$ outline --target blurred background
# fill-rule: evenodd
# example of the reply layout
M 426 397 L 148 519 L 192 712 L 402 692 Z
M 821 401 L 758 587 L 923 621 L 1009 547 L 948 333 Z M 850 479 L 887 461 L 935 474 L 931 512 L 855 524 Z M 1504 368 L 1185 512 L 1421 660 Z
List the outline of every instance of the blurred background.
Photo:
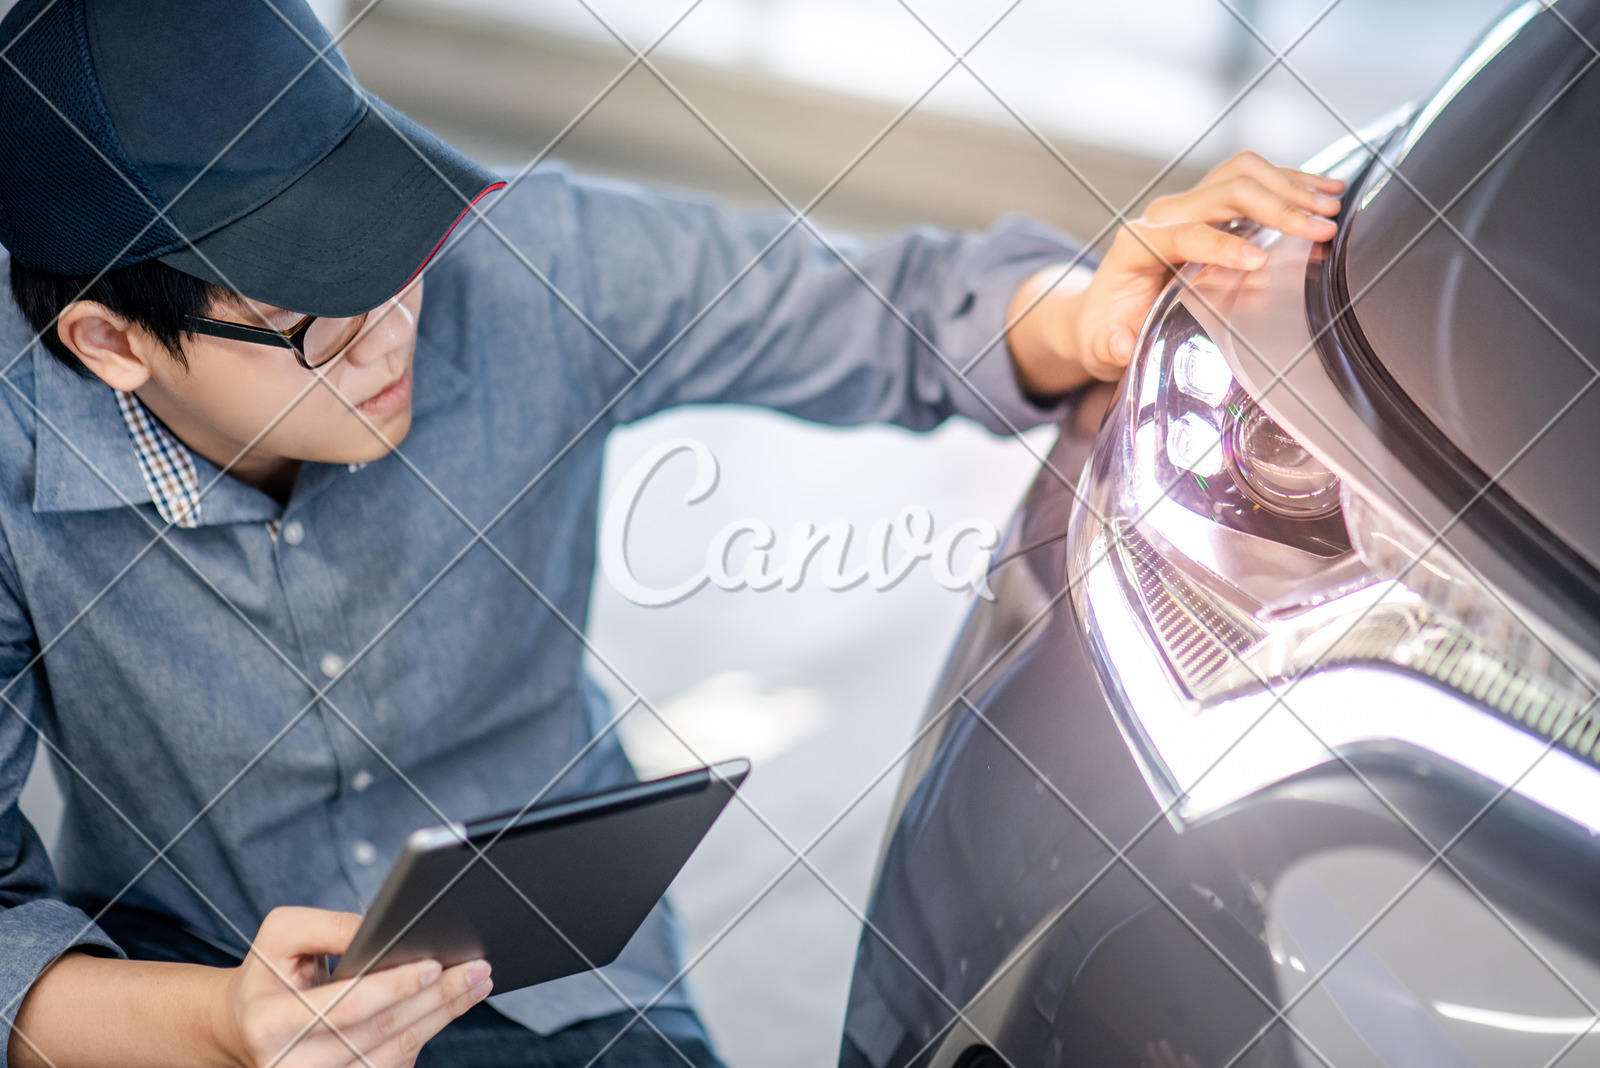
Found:
M 514 170 L 550 158 L 586 170 L 713 195 L 742 208 L 782 209 L 780 194 L 831 228 L 875 235 L 912 222 L 983 228 L 1007 212 L 1025 212 L 1091 241 L 1107 229 L 1114 207 L 1136 213 L 1143 198 L 1180 189 L 1241 147 L 1293 164 L 1344 133 L 1430 91 L 1504 6 L 1501 0 L 1000 0 L 326 0 L 315 5 L 365 85 L 480 160 Z M 889 591 L 830 592 L 814 581 L 796 592 L 706 589 L 667 609 L 633 606 L 597 575 L 591 630 L 594 674 L 620 701 L 643 696 L 621 725 L 630 751 L 646 774 L 739 753 L 755 758 L 744 807 L 731 808 L 675 886 L 695 994 L 730 1068 L 820 1068 L 835 1061 L 853 957 L 900 759 L 970 599 L 937 586 L 924 566 Z M 938 530 L 971 518 L 1003 525 L 1051 442 L 1051 429 L 1004 441 L 962 424 L 920 437 L 885 428 L 827 432 L 756 411 L 678 410 L 613 435 L 608 482 L 657 442 L 688 435 L 708 444 L 721 466 L 717 492 L 692 508 L 681 501 L 693 471 L 686 457 L 665 467 L 636 513 L 630 552 L 640 577 L 683 576 L 699 565 L 712 532 L 735 518 L 758 518 L 783 533 L 796 521 L 850 520 L 858 532 L 914 503 L 931 509 Z M 41 760 L 24 802 L 49 841 L 58 817 L 48 770 Z M 647 70 L 629 49 L 655 44 Z

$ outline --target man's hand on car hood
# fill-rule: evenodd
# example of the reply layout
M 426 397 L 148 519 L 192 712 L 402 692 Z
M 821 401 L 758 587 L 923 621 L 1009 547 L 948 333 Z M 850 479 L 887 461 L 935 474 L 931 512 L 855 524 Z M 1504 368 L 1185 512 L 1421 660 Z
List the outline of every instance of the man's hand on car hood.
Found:
M 1176 268 L 1185 263 L 1203 263 L 1251 271 L 1267 263 L 1268 253 L 1221 227 L 1238 218 L 1316 242 L 1332 239 L 1344 181 L 1275 166 L 1253 152 L 1242 152 L 1215 168 L 1190 190 L 1151 201 L 1142 217 L 1120 226 L 1110 248 L 1086 286 L 1065 285 L 1066 268 L 1050 268 L 1032 275 L 1016 292 L 1010 306 L 1008 341 L 1023 385 L 1036 397 L 1058 396 L 1093 380 L 1116 381 L 1132 357 L 1139 328 Z

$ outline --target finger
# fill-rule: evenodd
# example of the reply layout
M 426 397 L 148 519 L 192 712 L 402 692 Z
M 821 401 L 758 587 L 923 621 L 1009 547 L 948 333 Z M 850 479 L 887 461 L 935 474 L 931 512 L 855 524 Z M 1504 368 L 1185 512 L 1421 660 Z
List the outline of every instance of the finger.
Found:
M 1274 229 L 1318 240 L 1325 240 L 1333 235 L 1324 216 L 1338 214 L 1339 200 L 1287 182 L 1263 182 L 1258 176 L 1241 174 L 1152 202 L 1144 217 L 1149 221 L 1165 224 L 1186 221 L 1222 223 L 1241 216 Z
M 348 1063 L 360 1063 L 363 1057 L 372 1060 L 372 1052 L 442 1011 L 446 1022 L 483 998 L 492 987 L 485 963 L 476 961 L 444 970 L 442 979 L 428 988 L 382 1008 L 370 1016 L 354 1022 L 341 1023 L 331 1018 L 333 1029 L 320 1025 L 304 1034 L 294 1052 L 297 1064 L 286 1068 L 329 1068 Z
M 1343 191 L 1346 184 L 1343 180 L 1275 165 L 1258 154 L 1247 150 L 1237 154 L 1209 172 L 1199 185 L 1210 184 L 1239 176 L 1251 176 L 1274 188 L 1279 188 L 1280 183 L 1286 186 L 1301 186 L 1326 194 L 1336 194 Z
M 1216 185 L 1222 185 L 1242 179 L 1252 179 L 1308 213 L 1329 216 L 1337 215 L 1341 205 L 1334 195 L 1343 192 L 1345 185 L 1344 181 L 1289 168 L 1276 167 L 1255 153 L 1245 152 L 1237 155 L 1210 173 L 1192 192 Z
M 1118 370 L 1126 365 L 1132 357 L 1136 340 L 1135 331 L 1125 325 L 1119 324 L 1112 327 L 1107 333 L 1107 346 L 1109 361 Z
M 1164 226 L 1136 226 L 1134 240 L 1139 241 L 1146 252 L 1173 266 L 1187 262 L 1209 264 L 1253 271 L 1267 262 L 1267 253 L 1239 236 L 1228 234 L 1204 222 L 1186 222 Z
M 354 1068 L 408 1068 L 415 1060 L 423 1045 L 453 1020 L 482 1000 L 492 991 L 492 979 L 485 978 L 482 983 L 467 988 L 447 1001 L 420 1015 L 394 1032 L 365 1054 L 365 1058 L 349 1058 L 348 1065 Z
M 1279 168 L 1294 184 L 1306 186 L 1323 193 L 1335 195 L 1343 193 L 1347 184 L 1345 180 L 1323 175 L 1286 168 Z
M 362 917 L 356 913 L 301 907 L 285 906 L 271 910 L 264 919 L 255 939 L 254 947 L 275 963 L 286 959 L 319 954 L 343 954 L 362 922 Z
M 440 973 L 436 962 L 426 961 L 374 973 L 370 976 L 333 983 L 307 991 L 287 991 L 263 1003 L 248 1026 L 251 1049 L 269 1054 L 268 1059 L 281 1053 L 285 1045 L 312 1042 L 314 1047 L 327 1044 L 315 1041 L 320 1036 L 339 1044 L 358 1041 L 350 1036 L 360 1024 L 432 986 Z M 340 1057 L 330 1062 L 324 1058 L 319 1064 L 339 1064 Z
M 348 1022 L 333 1020 L 342 1035 L 362 1049 L 373 1048 L 421 1017 L 470 993 L 472 989 L 489 981 L 490 969 L 486 962 L 478 960 L 443 970 L 440 981 L 380 1007 L 374 1012 Z
M 1324 215 L 1338 211 L 1338 201 L 1302 190 L 1299 199 L 1284 196 L 1251 176 L 1243 176 L 1203 190 L 1210 202 L 1205 221 L 1218 222 L 1237 217 L 1242 217 L 1287 234 L 1319 241 L 1331 239 L 1338 227 Z M 1332 205 L 1331 211 L 1327 210 L 1323 200 Z
M 1120 377 L 1132 355 L 1136 336 L 1132 330 L 1125 325 L 1115 324 L 1097 333 L 1090 341 L 1088 358 L 1083 363 L 1085 370 L 1093 377 L 1101 381 L 1114 381 Z
M 366 975 L 325 985 L 305 993 L 306 1000 L 332 1024 L 342 1029 L 352 1028 L 397 1005 L 426 991 L 440 979 L 445 971 L 437 961 L 426 960 L 375 971 Z M 292 1006 L 286 1005 L 286 1009 L 292 1012 Z
M 1253 178 L 1268 188 L 1309 211 L 1329 215 L 1336 214 L 1340 204 L 1331 194 L 1343 191 L 1344 181 L 1274 165 L 1254 153 L 1249 153 L 1247 159 L 1241 161 L 1240 176 Z

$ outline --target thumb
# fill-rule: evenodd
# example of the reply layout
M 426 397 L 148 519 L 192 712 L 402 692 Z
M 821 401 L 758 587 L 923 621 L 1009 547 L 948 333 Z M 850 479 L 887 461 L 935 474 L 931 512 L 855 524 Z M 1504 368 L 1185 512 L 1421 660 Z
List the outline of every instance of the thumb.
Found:
M 1132 354 L 1134 342 L 1133 332 L 1124 324 L 1113 324 L 1095 334 L 1090 350 L 1093 359 L 1084 366 L 1095 379 L 1114 380 L 1120 377 Z
M 1132 357 L 1135 345 L 1135 331 L 1123 324 L 1116 324 L 1111 328 L 1108 341 L 1108 347 L 1113 362 L 1120 366 L 1126 366 Z
M 279 960 L 319 954 L 343 954 L 362 923 L 362 916 L 355 913 L 303 907 L 281 907 L 271 911 L 264 920 L 255 940 L 256 948 L 270 959 Z

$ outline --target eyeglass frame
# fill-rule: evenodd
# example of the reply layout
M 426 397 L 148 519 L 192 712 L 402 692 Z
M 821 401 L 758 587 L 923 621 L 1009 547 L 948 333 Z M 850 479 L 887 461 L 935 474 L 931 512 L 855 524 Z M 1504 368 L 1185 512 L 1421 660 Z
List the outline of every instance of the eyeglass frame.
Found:
M 201 316 L 185 315 L 183 321 L 186 332 L 245 342 L 291 349 L 297 363 L 306 370 L 311 371 L 326 365 L 343 353 L 360 335 L 369 311 L 355 316 L 355 330 L 346 342 L 327 357 L 314 364 L 308 362 L 303 349 L 304 338 L 319 316 L 306 315 L 286 329 L 255 326 Z

